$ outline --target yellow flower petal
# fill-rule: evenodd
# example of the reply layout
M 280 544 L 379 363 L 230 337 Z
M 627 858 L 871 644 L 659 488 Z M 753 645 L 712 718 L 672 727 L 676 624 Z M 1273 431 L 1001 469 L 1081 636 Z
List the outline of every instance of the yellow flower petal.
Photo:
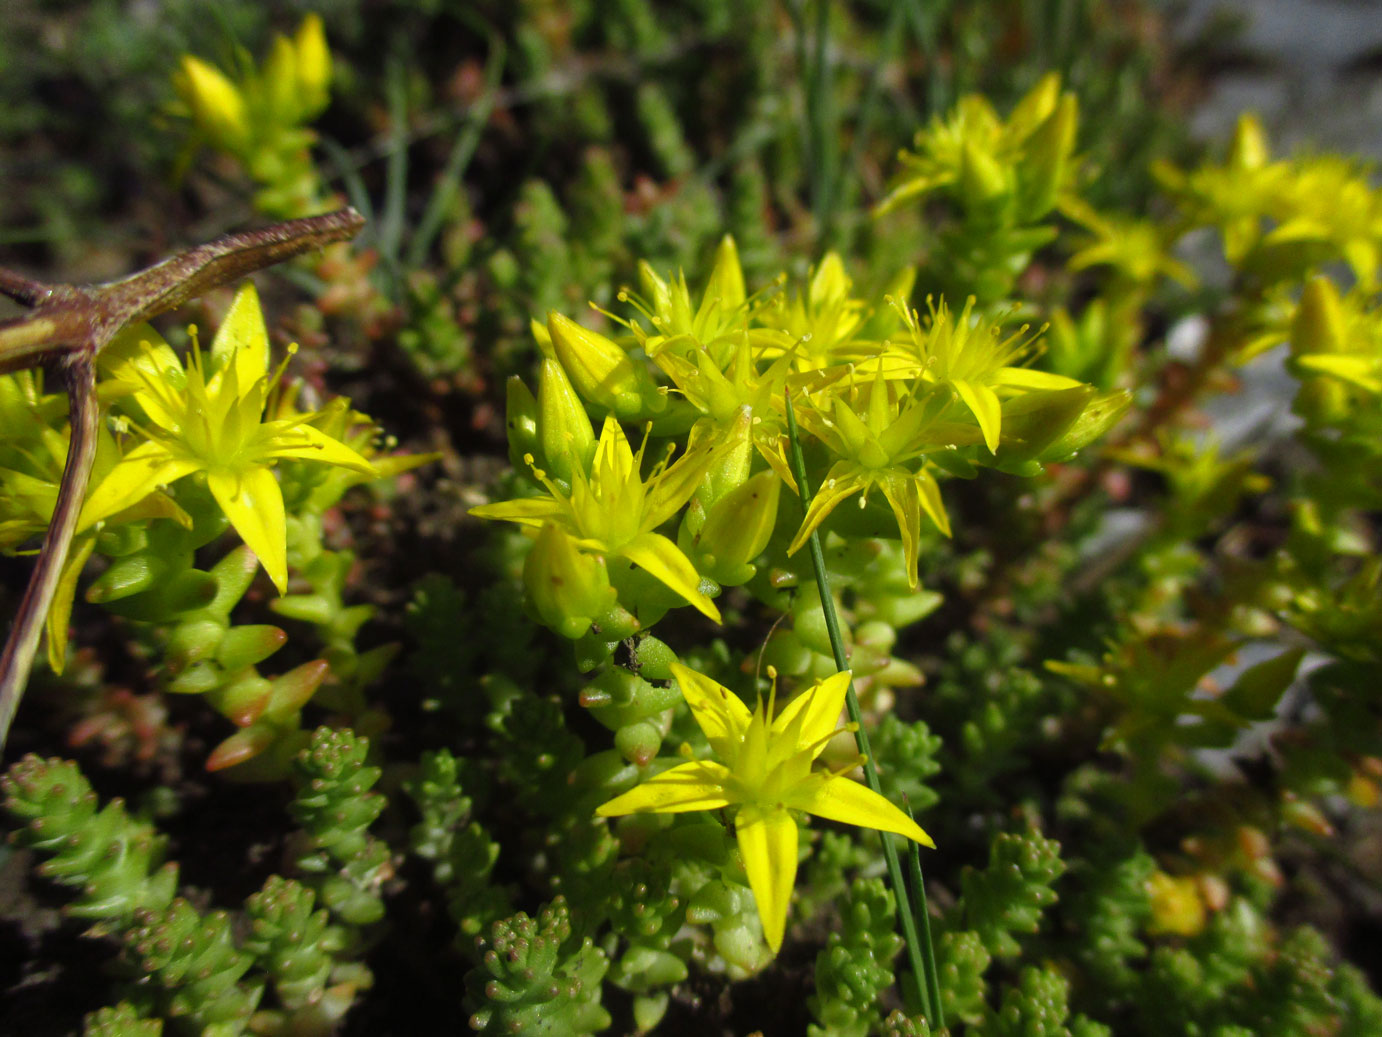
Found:
M 952 381 L 951 384 L 974 416 L 980 427 L 986 444 L 992 453 L 996 453 L 1001 429 L 1001 405 L 995 393 L 988 386 L 960 379 Z
M 752 718 L 751 712 L 738 696 L 712 679 L 690 669 L 679 662 L 672 662 L 671 670 L 694 717 L 716 754 L 724 758 L 732 759 Z
M 678 765 L 653 777 L 598 807 L 596 813 L 602 817 L 619 816 L 642 811 L 670 813 L 718 809 L 732 804 L 726 794 L 726 786 L 733 781 L 733 776 L 724 765 L 715 761 L 697 760 Z
M 238 289 L 231 305 L 217 331 L 211 346 L 210 356 L 212 369 L 218 372 L 233 364 L 241 394 L 269 371 L 269 348 L 266 325 L 254 283 L 246 280 Z
M 897 522 L 904 549 L 904 564 L 910 588 L 916 589 L 919 581 L 918 568 L 920 531 L 922 503 L 921 489 L 914 477 L 907 473 L 894 470 L 879 481 Z
M 1296 358 L 1296 363 L 1301 367 L 1313 372 L 1332 376 L 1370 392 L 1377 393 L 1382 392 L 1382 381 L 1378 376 L 1382 371 L 1382 361 L 1375 357 L 1340 354 L 1311 354 Z
M 379 474 L 370 462 L 349 446 L 325 434 L 315 427 L 291 420 L 269 422 L 259 429 L 253 442 L 257 449 L 254 456 L 260 459 L 287 458 L 306 460 L 347 468 L 373 477 Z
M 210 490 L 231 523 L 246 545 L 255 553 L 281 595 L 287 592 L 286 523 L 282 493 L 272 472 L 266 467 L 255 466 L 239 471 L 220 469 L 209 471 L 207 477 Z
M 715 604 L 699 590 L 700 575 L 685 554 L 667 537 L 654 533 L 641 533 L 620 548 L 618 554 L 640 566 L 665 585 L 682 596 L 699 611 L 717 623 L 721 623 L 721 616 Z
M 538 529 L 547 522 L 567 515 L 568 510 L 564 503 L 551 497 L 535 497 L 493 503 L 472 508 L 468 512 L 473 517 L 509 521 Z M 568 524 L 560 523 L 565 529 Z
M 199 469 L 201 463 L 189 458 L 172 456 L 161 443 L 147 442 L 134 449 L 119 462 L 87 497 L 78 520 L 79 532 L 138 503 L 155 490 Z
M 626 482 L 634 472 L 634 459 L 632 450 L 620 423 L 612 415 L 606 417 L 596 447 L 595 457 L 592 463 L 592 473 L 598 472 L 597 479 L 607 478 L 615 482 Z
M 66 560 L 46 618 L 47 654 L 50 667 L 54 673 L 61 674 L 65 666 L 69 623 L 78 579 L 95 546 L 95 536 L 80 538 L 73 543 Z
M 134 371 L 155 380 L 182 379 L 182 365 L 175 351 L 151 325 L 142 323 L 125 329 L 99 354 L 98 365 L 104 376 L 103 385 L 114 381 L 135 384 Z
M 746 297 L 745 284 L 739 257 L 733 236 L 725 235 L 717 248 L 715 262 L 696 319 L 698 325 L 707 319 L 713 310 L 721 316 L 735 312 L 744 302 Z
M 649 485 L 645 505 L 644 527 L 654 530 L 679 510 L 693 495 L 705 474 L 721 452 L 715 441 L 708 438 L 689 450 Z
M 822 771 L 813 773 L 810 778 L 789 792 L 784 805 L 825 819 L 902 835 L 926 846 L 934 848 L 933 840 L 901 810 L 885 798 L 864 785 L 844 777 Z
M 830 469 L 824 482 L 813 498 L 802 524 L 788 548 L 788 555 L 793 554 L 803 546 L 809 537 L 840 502 L 865 488 L 869 483 L 869 479 L 853 461 L 839 461 Z
M 772 734 L 780 735 L 792 730 L 794 725 L 799 723 L 795 745 L 797 752 L 812 746 L 811 758 L 815 759 L 824 750 L 826 743 L 823 739 L 838 727 L 851 677 L 851 671 L 842 671 L 814 684 L 810 689 L 798 696 L 782 710 L 772 723 Z
M 929 471 L 924 468 L 916 473 L 914 480 L 922 508 L 944 536 L 950 537 L 952 532 L 937 481 Z
M 787 810 L 749 804 L 740 809 L 735 822 L 736 836 L 751 889 L 754 894 L 766 941 L 775 954 L 780 950 L 784 937 L 787 913 L 797 870 L 798 846 L 797 825 Z
M 995 385 L 1034 391 L 1039 390 L 1079 388 L 1084 384 L 1078 380 L 1066 376 L 1024 367 L 1009 367 L 1001 367 L 994 375 L 992 380 Z

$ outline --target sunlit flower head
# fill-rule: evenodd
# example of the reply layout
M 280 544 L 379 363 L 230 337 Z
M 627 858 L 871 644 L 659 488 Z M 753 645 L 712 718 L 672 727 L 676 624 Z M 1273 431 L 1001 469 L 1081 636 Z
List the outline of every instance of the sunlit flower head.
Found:
M 917 373 L 924 381 L 952 388 L 975 419 L 991 452 L 997 452 L 1001 431 L 1001 401 L 997 389 L 1013 395 L 1038 390 L 1077 388 L 1081 383 L 1074 379 L 1033 369 L 1022 365 L 1034 355 L 1033 336 L 1026 325 L 1005 337 L 989 319 L 972 315 L 975 299 L 971 295 L 958 315 L 952 315 L 943 299 L 935 303 L 928 300 L 929 320 L 923 323 L 917 311 L 894 300 L 889 300 L 903 319 L 909 337 L 901 343 L 890 344 L 890 352 L 914 360 Z
M 862 492 L 861 507 L 869 490 L 876 486 L 883 492 L 898 522 L 910 585 L 916 587 L 922 513 L 947 537 L 951 531 L 936 479 L 926 466 L 925 455 L 976 442 L 977 432 L 972 425 L 939 420 L 949 398 L 935 391 L 912 397 L 886 376 L 880 363 L 872 380 L 851 385 L 847 393 L 837 393 L 820 409 L 808 403 L 800 408 L 800 424 L 828 446 L 837 458 L 813 498 L 802 523 L 788 549 L 789 554 L 799 550 L 830 513 L 843 501 Z
M 640 473 L 647 441 L 634 453 L 617 419 L 606 417 L 588 473 L 578 467 L 572 468 L 569 493 L 538 469 L 532 470 L 547 491 L 546 496 L 498 502 L 470 510 L 477 517 L 510 521 L 538 530 L 550 522 L 575 539 L 579 549 L 625 559 L 644 569 L 714 621 L 721 621 L 717 607 L 700 589 L 700 577 L 692 563 L 670 539 L 653 531 L 685 505 L 725 445 L 706 441 L 692 447 L 674 463 L 659 462 L 646 480 Z M 747 432 L 747 414 L 741 417 L 740 436 Z
M 245 283 L 213 340 L 208 361 L 195 346 L 184 369 L 164 342 L 144 339 L 132 353 L 114 357 L 108 369 L 112 380 L 129 391 L 128 397 L 141 412 L 136 424 L 145 441 L 127 453 L 87 497 L 82 521 L 89 523 L 132 506 L 156 490 L 194 473 L 204 473 L 209 490 L 235 529 L 259 559 L 281 594 L 287 590 L 286 519 L 282 493 L 270 467 L 280 459 L 296 459 L 341 466 L 374 478 L 378 471 L 355 450 L 310 424 L 316 413 L 264 422 L 264 408 L 284 369 L 270 373 L 267 331 L 253 284 Z
M 693 307 L 691 294 L 683 272 L 671 279 L 663 279 L 646 260 L 639 263 L 640 293 L 626 287 L 619 292 L 619 301 L 632 305 L 651 326 L 651 332 L 637 319 L 626 321 L 618 317 L 613 318 L 632 330 L 647 355 L 655 359 L 666 351 L 685 356 L 707 350 L 719 360 L 748 327 L 748 319 L 754 301 L 746 296 L 744 277 L 733 238 L 727 235 L 720 242 L 711 273 L 699 304 Z
M 599 816 L 618 816 L 641 811 L 671 813 L 736 807 L 735 834 L 769 947 L 776 953 L 782 945 L 797 867 L 798 839 L 794 810 L 831 820 L 899 834 L 927 846 L 935 846 L 928 835 L 888 800 L 838 771 L 813 770 L 813 764 L 837 732 L 851 674 L 841 672 L 811 686 L 774 716 L 772 697 L 751 711 L 730 689 L 676 662 L 671 667 L 687 703 L 718 760 L 694 760 L 674 766 L 597 808 Z

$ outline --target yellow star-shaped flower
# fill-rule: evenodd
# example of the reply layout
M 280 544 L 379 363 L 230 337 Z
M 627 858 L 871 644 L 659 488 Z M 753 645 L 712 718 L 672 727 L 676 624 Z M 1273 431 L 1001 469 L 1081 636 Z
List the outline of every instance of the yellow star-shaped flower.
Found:
M 277 460 L 291 458 L 341 466 L 374 477 L 378 472 L 360 453 L 309 424 L 316 413 L 263 422 L 264 407 L 278 376 L 270 374 L 268 337 L 255 288 L 248 282 L 241 287 L 211 346 L 212 374 L 208 377 L 199 351 L 194 351 L 185 371 L 164 343 L 146 343 L 132 356 L 116 359 L 109 375 L 126 389 L 143 414 L 142 433 L 148 438 L 124 456 L 87 497 L 78 528 L 131 507 L 161 487 L 197 472 L 205 473 L 208 488 L 236 531 L 259 559 L 281 594 L 287 590 L 286 518 L 282 493 L 270 468 Z
M 720 622 L 720 613 L 712 601 L 700 590 L 700 573 L 674 542 L 655 531 L 689 500 L 709 468 L 732 442 L 718 444 L 707 440 L 693 446 L 673 465 L 659 464 L 645 481 L 640 472 L 644 450 L 634 452 L 616 418 L 606 417 L 589 471 L 573 467 L 569 494 L 540 471 L 533 471 L 549 492 L 546 496 L 498 502 L 471 509 L 475 517 L 511 521 L 537 530 L 550 523 L 573 538 L 580 550 L 629 560 L 646 571 L 714 621 Z M 748 414 L 744 412 L 729 439 L 747 435 Z
M 783 942 L 787 912 L 797 869 L 797 826 L 793 811 L 901 835 L 934 848 L 932 839 L 889 800 L 838 772 L 812 770 L 813 763 L 836 733 L 850 678 L 847 671 L 817 682 L 773 718 L 770 702 L 751 712 L 731 690 L 676 662 L 671 667 L 687 703 L 719 760 L 694 760 L 674 766 L 600 806 L 596 814 L 607 817 L 645 811 L 671 813 L 738 807 L 734 830 L 768 944 L 776 954 Z
M 1078 380 L 1024 366 L 1035 350 L 1025 327 L 1003 338 L 997 327 L 985 318 L 971 316 L 976 299 L 971 295 L 958 315 L 952 315 L 943 300 L 932 306 L 929 323 L 923 324 L 917 311 L 892 300 L 909 334 L 908 341 L 889 344 L 889 355 L 913 362 L 923 382 L 951 387 L 978 424 L 989 451 L 996 454 L 1000 441 L 1002 417 L 1001 391 L 1006 397 L 1030 392 L 1080 387 Z
M 840 502 L 874 486 L 880 487 L 896 518 L 904 548 L 906 570 L 911 587 L 917 587 L 921 520 L 923 512 L 945 536 L 950 536 L 950 526 L 937 481 L 926 466 L 925 455 L 976 441 L 979 432 L 971 426 L 939 419 L 950 397 L 934 391 L 900 399 L 879 363 L 873 382 L 849 387 L 849 395 L 838 395 L 829 400 L 829 413 L 810 404 L 801 408 L 800 423 L 838 456 L 812 500 L 801 525 L 787 550 L 795 554 Z

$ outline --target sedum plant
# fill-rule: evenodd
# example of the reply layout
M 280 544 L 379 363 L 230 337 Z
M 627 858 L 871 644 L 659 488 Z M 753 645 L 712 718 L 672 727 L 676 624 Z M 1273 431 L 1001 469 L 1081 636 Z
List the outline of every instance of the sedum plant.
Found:
M 85 595 L 119 615 L 144 623 L 164 654 L 165 689 L 177 694 L 203 694 L 240 729 L 214 749 L 208 762 L 213 769 L 239 764 L 277 745 L 277 767 L 302 745 L 298 714 L 329 672 L 326 660 L 308 663 L 271 680 L 260 675 L 255 666 L 284 645 L 286 633 L 270 624 L 234 625 L 231 614 L 262 565 L 280 595 L 289 591 L 287 492 L 293 500 L 297 555 L 321 555 L 319 516 L 353 484 L 404 470 L 427 458 L 382 458 L 374 464 L 376 429 L 342 399 L 314 411 L 296 406 L 297 386 L 282 385 L 287 361 L 270 370 L 268 333 L 254 285 L 241 285 L 204 356 L 195 327 L 186 363 L 151 326 L 135 324 L 101 350 L 95 392 L 109 405 L 108 432 L 98 431 L 94 460 L 95 476 L 74 518 L 70 554 L 54 563 L 55 591 L 46 618 L 49 666 L 59 674 L 66 662 L 69 622 L 82 569 L 94 553 L 112 560 Z M 6 486 L 3 523 L 6 546 L 17 549 L 43 529 L 62 495 L 59 445 L 68 434 L 59 399 L 43 393 L 40 380 L 25 373 L 4 376 L 14 438 L 0 479 Z M 216 539 L 229 526 L 245 544 L 205 571 L 195 568 L 193 552 Z M 351 636 L 365 616 L 357 616 L 353 625 L 337 633 L 336 657 L 352 664 Z M 350 473 L 345 479 L 323 481 L 305 469 L 327 465 Z M 322 618 L 328 625 L 344 607 L 337 599 Z M 309 462 L 303 467 L 273 469 L 285 461 Z M 29 414 L 47 414 L 42 424 L 34 425 Z M 21 400 L 37 409 L 26 414 Z
M 201 695 L 237 729 L 211 751 L 205 811 L 167 793 L 103 807 L 75 764 L 29 756 L 10 769 L 6 805 L 47 895 L 121 948 L 109 1007 L 88 1016 L 87 1031 L 315 1034 L 383 1031 L 406 1001 L 431 1028 L 514 1033 L 1110 1034 L 1371 1034 L 1382 1012 L 1339 921 L 1371 888 L 1358 837 L 1382 798 L 1377 723 L 1379 194 L 1363 165 L 1333 156 L 1275 157 L 1255 119 L 1243 119 L 1224 154 L 1123 170 L 1099 165 L 1121 148 L 1101 95 L 1056 38 L 1043 51 L 1076 73 L 984 73 L 1004 95 L 968 94 L 967 19 L 990 15 L 1037 36 L 1044 7 L 699 5 L 691 15 L 636 3 L 468 12 L 458 66 L 432 84 L 434 3 L 390 10 L 392 51 L 349 44 L 378 21 L 333 21 L 334 56 L 316 16 L 231 73 L 187 57 L 174 83 L 195 142 L 232 159 L 262 213 L 315 212 L 333 177 L 362 206 L 379 187 L 374 256 L 331 255 L 292 276 L 322 295 L 293 318 L 304 342 L 332 323 L 370 344 L 367 409 L 509 459 L 448 451 L 444 478 L 418 485 L 367 418 L 274 365 L 253 288 L 241 288 L 208 350 L 185 358 L 141 325 L 90 343 L 89 399 L 73 389 L 69 412 L 27 371 L 0 377 L 1 544 L 20 550 L 50 524 L 74 544 L 43 607 L 57 669 L 70 616 L 109 615 L 163 689 Z M 1290 384 L 1291 428 L 1226 444 L 1202 433 L 1199 407 L 1268 363 Z M 253 796 L 276 808 L 236 863 L 254 872 L 243 907 L 176 881 L 202 867 L 197 840 Z M 343 124 L 366 109 L 370 135 L 319 171 L 310 147 L 335 69 Z M 365 623 L 396 622 L 399 572 L 415 575 L 401 664 Z M 726 54 L 743 58 L 734 113 L 708 90 Z M 1049 9 L 1102 52 L 1093 5 Z M 30 321 L 0 328 L 19 359 L 44 359 Z M 60 461 L 73 440 L 90 454 L 86 504 Z M 891 86 L 914 78 L 913 45 L 929 78 L 922 112 Z M 345 530 L 337 504 L 361 481 L 377 490 Z M 86 631 L 42 708 L 81 674 Z M 1161 192 L 1132 211 L 1111 201 L 1154 181 Z M 510 164 L 512 142 L 540 127 L 544 144 Z M 890 148 L 921 126 L 891 165 L 871 150 L 871 134 Z M 291 662 L 273 678 L 258 671 L 277 650 Z M 809 86 L 773 93 L 784 67 Z

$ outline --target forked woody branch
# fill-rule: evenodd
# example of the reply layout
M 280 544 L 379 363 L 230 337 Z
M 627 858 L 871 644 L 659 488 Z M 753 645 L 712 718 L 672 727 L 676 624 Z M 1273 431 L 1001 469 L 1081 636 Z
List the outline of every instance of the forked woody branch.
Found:
M 31 309 L 26 315 L 0 323 L 0 374 L 42 365 L 61 374 L 69 400 L 71 436 L 53 515 L 0 660 L 0 750 L 4 744 L 21 697 L 71 543 L 94 462 L 99 418 L 95 381 L 97 356 L 125 328 L 174 308 L 206 292 L 303 253 L 352 237 L 364 226 L 364 218 L 352 208 L 228 235 L 195 247 L 124 279 L 95 285 L 43 284 L 0 268 L 0 292 Z

